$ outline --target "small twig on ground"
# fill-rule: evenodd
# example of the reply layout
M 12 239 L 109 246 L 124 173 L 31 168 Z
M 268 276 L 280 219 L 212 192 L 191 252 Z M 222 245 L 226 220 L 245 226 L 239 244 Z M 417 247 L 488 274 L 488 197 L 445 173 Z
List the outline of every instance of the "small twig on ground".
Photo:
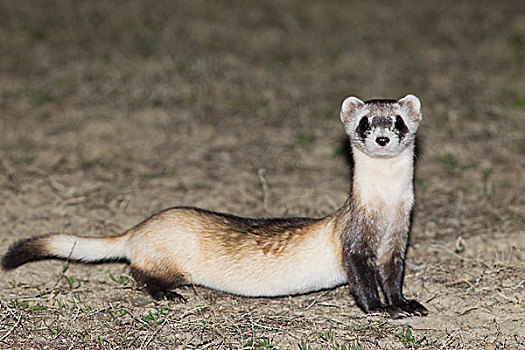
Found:
M 2 155 L 0 158 L 0 169 L 4 170 L 7 178 L 11 184 L 12 191 L 16 193 L 15 194 L 19 193 L 21 188 L 18 178 L 15 171 L 6 161 L 4 156 Z
M 339 208 L 339 207 L 336 202 L 335 202 L 331 196 L 327 195 L 324 196 L 332 208 L 334 210 L 340 209 Z
M 166 317 L 164 321 L 162 323 L 154 333 L 148 341 L 144 344 L 144 342 L 143 343 L 141 346 L 142 347 L 143 345 L 146 350 L 149 345 L 161 330 L 168 321 L 168 317 Z M 145 337 L 145 339 L 144 341 L 147 339 Z
M 70 261 L 71 256 L 76 245 L 76 241 L 72 247 L 66 260 L 66 262 L 62 270 L 61 274 L 60 274 L 52 288 L 38 294 L 33 297 L 34 298 L 41 297 L 48 294 L 52 293 L 57 287 L 62 278 L 64 278 L 67 271 L 69 267 Z
M 269 196 L 267 183 L 265 177 L 266 169 L 262 168 L 261 168 L 257 170 L 259 180 L 262 186 L 263 194 L 263 202 L 264 210 L 268 212 L 269 200 Z
M 9 305 L 6 304 L 1 298 L 0 301 L 4 306 L 9 313 L 17 320 L 14 326 L 5 334 L 0 338 L 0 342 L 1 342 L 9 336 L 15 328 L 17 328 L 21 322 L 22 318 L 22 314 L 18 315 L 10 309 Z
M 476 262 L 481 264 L 485 267 L 491 269 L 489 268 L 493 268 L 490 266 L 484 261 L 480 259 L 475 259 L 464 257 L 458 254 L 452 250 L 442 245 L 434 244 L 432 244 L 429 246 L 441 249 L 449 253 L 455 257 L 462 261 L 467 261 Z
M 315 298 L 305 309 L 306 310 L 310 309 L 312 307 L 317 303 L 320 298 L 325 296 L 325 295 L 329 293 L 329 291 L 324 292 L 321 296 L 320 294 L 319 298 Z
M 11 334 L 14 329 L 18 327 L 22 319 L 22 317 L 23 316 L 19 315 L 17 320 L 13 327 L 5 334 L 0 338 L 0 342 L 1 342 L 5 339 Z

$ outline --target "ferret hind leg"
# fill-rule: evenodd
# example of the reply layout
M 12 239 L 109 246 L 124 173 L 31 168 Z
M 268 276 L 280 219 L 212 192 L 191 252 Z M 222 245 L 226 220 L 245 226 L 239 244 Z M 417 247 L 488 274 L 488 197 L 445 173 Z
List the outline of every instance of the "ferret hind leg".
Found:
M 131 274 L 137 283 L 140 289 L 151 295 L 156 300 L 172 300 L 177 299 L 186 303 L 186 299 L 178 293 L 174 291 L 174 289 L 186 283 L 186 281 L 181 274 L 176 274 L 172 276 L 168 277 L 155 276 L 154 274 L 150 273 L 139 267 L 131 265 Z

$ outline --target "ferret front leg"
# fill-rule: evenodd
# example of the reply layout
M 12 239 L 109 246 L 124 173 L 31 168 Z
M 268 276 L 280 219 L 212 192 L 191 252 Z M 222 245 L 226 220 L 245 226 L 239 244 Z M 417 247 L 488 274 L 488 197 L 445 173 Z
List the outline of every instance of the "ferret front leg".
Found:
M 404 271 L 404 254 L 400 253 L 396 253 L 388 257 L 381 257 L 378 262 L 378 271 L 381 285 L 390 309 L 389 313 L 392 318 L 400 318 L 415 315 L 424 316 L 428 314 L 428 310 L 416 300 L 409 300 L 404 297 L 402 291 L 402 287 Z
M 344 265 L 351 292 L 354 296 L 357 304 L 365 313 L 382 313 L 386 311 L 386 305 L 381 302 L 380 296 L 378 290 L 377 274 L 374 267 L 371 253 L 354 253 L 345 249 L 344 254 Z M 354 249 L 358 250 L 362 249 Z

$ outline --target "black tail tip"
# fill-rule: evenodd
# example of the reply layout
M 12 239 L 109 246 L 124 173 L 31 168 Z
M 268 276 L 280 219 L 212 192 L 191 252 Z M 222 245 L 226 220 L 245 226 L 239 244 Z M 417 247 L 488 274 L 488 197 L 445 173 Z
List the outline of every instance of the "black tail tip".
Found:
M 1 263 L 3 270 L 11 270 L 16 268 L 28 262 L 42 259 L 47 257 L 48 255 L 44 253 L 44 251 L 41 239 L 43 237 L 34 237 L 19 241 L 15 243 L 9 248 L 7 252 L 3 257 Z
M 7 270 L 11 270 L 21 265 L 14 260 L 16 260 L 10 252 L 8 251 L 3 257 L 1 262 L 2 268 L 2 269 Z

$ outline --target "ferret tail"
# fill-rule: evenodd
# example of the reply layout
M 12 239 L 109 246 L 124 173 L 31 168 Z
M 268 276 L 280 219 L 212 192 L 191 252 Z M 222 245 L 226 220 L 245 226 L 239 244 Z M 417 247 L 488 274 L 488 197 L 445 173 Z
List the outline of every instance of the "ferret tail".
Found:
M 47 235 L 34 237 L 22 240 L 13 244 L 9 249 L 2 259 L 2 267 L 6 270 L 13 269 L 28 262 L 47 259 L 65 259 L 89 263 L 90 262 L 121 260 L 129 260 L 128 246 L 127 243 L 129 235 L 125 234 L 120 236 L 102 238 L 86 237 L 78 237 L 73 235 L 61 234 L 51 234 Z

